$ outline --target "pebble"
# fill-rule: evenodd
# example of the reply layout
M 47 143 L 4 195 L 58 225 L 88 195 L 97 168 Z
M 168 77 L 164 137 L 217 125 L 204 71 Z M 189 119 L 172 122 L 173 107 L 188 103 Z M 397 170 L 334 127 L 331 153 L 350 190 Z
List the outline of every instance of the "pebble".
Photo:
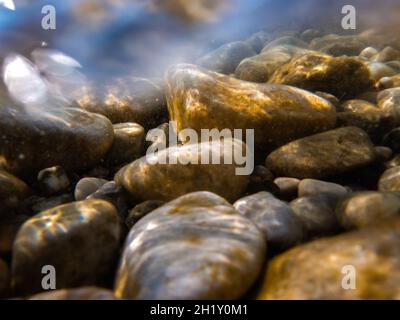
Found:
M 381 109 L 391 113 L 393 116 L 395 120 L 396 125 L 400 125 L 400 88 L 394 88 L 390 89 L 387 89 L 383 91 L 380 92 L 377 98 L 378 100 L 378 107 Z
M 85 199 L 89 196 L 94 193 L 101 187 L 109 181 L 102 179 L 90 177 L 86 177 L 79 180 L 79 181 L 76 185 L 74 193 L 74 196 L 76 201 L 80 201 Z
M 379 180 L 378 187 L 379 191 L 384 192 L 400 192 L 400 166 L 396 166 L 385 171 L 382 175 Z
M 344 201 L 336 210 L 336 214 L 342 226 L 346 229 L 362 228 L 375 225 L 380 222 L 386 219 L 390 219 L 400 215 L 400 193 L 382 192 L 375 192 L 371 191 L 369 192 L 363 192 L 354 194 Z
M 352 98 L 372 87 L 374 83 L 371 78 L 369 70 L 367 66 L 362 60 L 355 57 L 349 57 L 345 56 L 337 57 L 333 57 L 324 53 L 310 52 L 294 59 L 289 63 L 277 69 L 269 80 L 269 83 L 284 84 L 293 86 L 314 92 L 319 91 L 330 93 L 340 98 Z
M 400 275 L 400 218 L 370 227 L 329 238 L 321 239 L 299 246 L 276 257 L 269 263 L 263 284 L 257 295 L 257 299 L 278 300 L 332 300 L 399 299 Z M 345 275 L 352 275 L 356 271 L 356 290 L 344 290 L 342 285 Z M 347 280 L 345 284 L 351 284 Z
M 41 170 L 38 174 L 37 180 L 39 185 L 40 190 L 47 195 L 53 195 L 62 192 L 66 191 L 70 185 L 70 181 L 67 174 L 63 168 L 59 166 L 53 166 L 55 167 L 48 168 Z
M 328 236 L 337 233 L 339 230 L 339 224 L 336 216 L 335 215 L 335 208 L 338 201 L 335 197 L 333 197 L 328 194 L 318 194 L 299 198 L 298 198 L 290 203 L 290 207 L 301 222 L 304 232 L 304 239 L 311 239 L 323 236 Z
M 386 64 L 382 62 L 373 61 L 368 63 L 368 68 L 370 72 L 372 79 L 376 82 L 380 80 L 381 78 L 394 76 L 397 72 L 392 68 L 390 67 Z
M 239 42 L 234 42 L 224 45 L 221 47 L 199 59 L 196 64 L 210 70 L 224 74 L 229 74 L 234 73 L 236 68 L 241 61 L 246 58 L 252 56 L 256 55 L 256 53 L 250 45 L 243 42 L 237 41 Z
M 370 60 L 380 52 L 375 48 L 371 47 L 365 47 L 367 48 L 363 49 L 359 55 L 359 57 L 368 60 Z
M 29 196 L 30 192 L 29 188 L 25 182 L 3 170 L 0 170 L 0 221 L 5 218 L 9 216 L 14 214 L 14 211 L 20 207 L 23 200 Z
M 270 49 L 275 47 L 284 45 L 285 46 L 290 45 L 288 46 L 308 48 L 308 44 L 302 40 L 295 36 L 289 35 L 285 36 L 283 36 L 276 39 L 275 39 L 267 44 L 262 50 L 262 52 L 268 51 Z
M 309 47 L 314 50 L 317 50 L 330 55 L 338 57 L 341 56 L 358 56 L 362 51 L 365 47 L 365 42 L 357 36 L 343 36 L 335 35 L 331 34 L 318 38 L 313 39 L 310 43 Z
M 265 239 L 261 231 L 248 219 L 239 214 L 228 202 L 216 195 L 208 192 L 196 192 L 181 197 L 159 208 L 140 220 L 131 230 L 126 240 L 116 280 L 115 291 L 116 298 L 129 299 L 170 299 L 185 300 L 238 299 L 244 295 L 255 281 L 262 267 L 266 251 Z
M 322 194 L 326 194 L 335 199 L 340 200 L 344 198 L 349 194 L 349 190 L 341 185 L 334 183 L 323 181 L 312 179 L 304 179 L 299 183 L 298 190 L 298 197 L 304 197 Z
M 121 185 L 136 199 L 140 201 L 151 200 L 159 200 L 168 201 L 174 199 L 187 193 L 198 191 L 208 191 L 213 192 L 231 201 L 237 200 L 245 191 L 249 181 L 249 175 L 237 175 L 236 172 L 237 167 L 234 163 L 225 165 L 224 160 L 228 154 L 232 155 L 232 149 L 234 154 L 241 153 L 244 145 L 241 141 L 235 140 L 227 140 L 225 145 L 219 141 L 215 141 L 211 143 L 205 142 L 198 144 L 188 144 L 181 146 L 171 147 L 158 152 L 150 156 L 139 159 L 123 168 L 116 174 L 114 179 L 117 184 Z M 210 155 L 209 159 L 213 159 L 219 156 L 220 165 L 210 164 L 194 164 L 193 162 L 201 163 L 201 155 L 203 151 L 205 155 Z M 193 160 L 191 164 L 186 164 L 189 160 Z M 174 161 L 174 156 L 180 161 Z
M 113 125 L 114 131 L 114 141 L 109 151 L 105 157 L 105 161 L 108 165 L 113 166 L 123 165 L 131 162 L 143 156 L 144 154 L 145 129 L 141 125 L 134 123 L 123 123 Z
M 29 219 L 20 229 L 17 235 L 13 246 L 12 267 L 12 280 L 15 291 L 20 294 L 30 294 L 42 291 L 42 266 L 51 265 L 57 270 L 57 288 L 61 289 L 79 286 L 92 285 L 103 282 L 113 269 L 120 241 L 121 230 L 118 216 L 114 207 L 107 202 L 100 200 L 86 200 L 56 207 L 43 212 Z
M 276 250 L 282 250 L 287 249 L 301 242 L 303 238 L 303 229 L 302 224 L 293 211 L 286 203 L 274 197 L 271 193 L 265 192 L 260 192 L 240 199 L 233 204 L 236 210 L 255 223 L 258 228 L 263 232 L 267 240 L 268 248 Z
M 255 145 L 262 150 L 286 143 L 300 137 L 333 128 L 336 121 L 336 112 L 334 107 L 327 101 L 308 92 L 287 86 L 250 83 L 204 70 L 194 66 L 181 64 L 172 68 L 167 72 L 166 79 L 168 86 L 168 102 L 171 119 L 177 122 L 178 131 L 189 127 L 200 133 L 202 129 L 217 129 L 222 130 L 226 128 L 245 129 L 254 128 L 255 136 Z
M 370 164 L 375 161 L 375 149 L 368 136 L 363 130 L 356 127 L 346 127 L 329 131 L 294 141 L 276 150 L 269 155 L 266 160 L 266 167 L 270 169 L 274 174 L 280 176 L 293 177 L 301 179 L 311 178 L 316 179 L 332 176 L 356 169 Z
M 286 200 L 292 200 L 297 197 L 299 182 L 300 184 L 300 180 L 295 178 L 281 177 L 274 179 L 274 183 L 279 187 L 281 197 Z
M 17 112 L 12 108 L 1 106 L 0 111 L 0 152 L 6 160 L 3 165 L 6 171 L 19 175 L 28 175 L 50 167 L 58 165 L 67 170 L 74 171 L 92 166 L 99 162 L 111 146 L 114 137 L 111 123 L 104 117 L 100 115 L 73 108 L 57 109 L 50 112 L 42 112 L 38 114 L 21 111 Z

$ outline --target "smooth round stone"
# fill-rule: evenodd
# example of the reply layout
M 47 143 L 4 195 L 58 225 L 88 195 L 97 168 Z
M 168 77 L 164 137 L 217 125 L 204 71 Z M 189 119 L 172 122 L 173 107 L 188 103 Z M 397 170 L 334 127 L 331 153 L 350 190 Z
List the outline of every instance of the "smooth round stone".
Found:
M 398 60 L 400 59 L 400 51 L 397 50 L 391 47 L 386 47 L 374 57 L 375 62 L 376 61 L 383 62 L 387 62 L 391 61 Z
M 309 45 L 302 40 L 294 36 L 290 35 L 286 35 L 278 38 L 270 42 L 263 48 L 262 52 L 268 51 L 269 50 L 275 47 L 284 45 L 288 45 L 296 47 L 300 47 L 307 48 L 308 46 Z
M 395 127 L 395 119 L 392 113 L 387 110 L 383 110 L 368 102 L 363 100 L 348 100 L 341 105 L 342 112 L 338 113 L 338 121 L 341 126 L 355 126 L 365 130 L 374 141 L 380 141 L 383 135 L 385 134 Z
M 29 219 L 20 229 L 17 235 L 13 246 L 12 267 L 12 279 L 15 291 L 20 294 L 29 294 L 42 291 L 42 267 L 46 265 L 54 266 L 56 270 L 57 280 L 56 284 L 59 289 L 79 286 L 92 285 L 103 282 L 113 269 L 117 256 L 121 234 L 120 220 L 115 209 L 110 203 L 100 200 L 85 200 L 64 205 L 45 211 Z
M 269 263 L 263 284 L 258 293 L 257 299 L 278 300 L 329 300 L 398 299 L 400 283 L 400 218 L 395 220 L 333 237 L 318 240 L 299 246 L 276 257 Z M 351 275 L 348 270 L 356 272 L 356 290 L 343 290 L 342 282 L 348 283 L 345 278 L 346 274 Z
M 318 180 L 310 179 L 304 179 L 299 183 L 298 194 L 299 197 L 304 197 L 316 195 L 321 194 L 325 194 L 330 196 L 339 200 L 342 199 L 348 195 L 349 191 L 347 188 L 335 183 L 327 182 Z
M 360 37 L 356 36 L 347 36 L 331 35 L 327 35 L 322 37 L 313 39 L 309 46 L 311 49 L 320 51 L 336 57 L 341 56 L 358 56 L 365 47 L 365 43 Z
M 125 123 L 121 124 L 117 124 L 113 125 L 114 129 L 114 140 L 113 144 L 110 149 L 105 158 L 105 162 L 112 166 L 124 165 L 123 164 L 129 163 L 143 156 L 144 155 L 144 151 L 145 129 L 141 125 L 134 123 Z
M 392 68 L 387 65 L 387 64 L 380 62 L 373 61 L 368 63 L 368 68 L 370 72 L 372 79 L 376 82 L 380 80 L 381 78 L 394 76 L 397 72 Z
M 125 221 L 125 223 L 129 229 L 133 227 L 134 224 L 149 213 L 153 211 L 161 206 L 165 204 L 165 202 L 164 201 L 156 200 L 148 200 L 137 205 L 129 212 L 128 216 Z
M 88 93 L 76 102 L 81 108 L 90 112 L 101 114 L 107 117 L 113 124 L 133 122 L 141 125 L 146 129 L 153 128 L 166 121 L 167 117 L 167 110 L 164 89 L 164 82 L 161 83 L 147 79 L 134 77 L 125 77 L 114 80 L 104 88 L 88 89 Z
M 202 129 L 217 129 L 221 131 L 225 129 L 254 129 L 254 139 L 257 149 L 266 150 L 284 144 L 294 139 L 333 128 L 336 123 L 336 110 L 329 102 L 309 92 L 292 87 L 273 84 L 260 84 L 243 81 L 205 70 L 192 65 L 180 64 L 169 69 L 166 75 L 168 86 L 167 94 L 169 111 L 172 120 L 176 121 L 178 131 L 188 128 L 194 129 L 200 136 Z
M 316 195 L 299 198 L 291 202 L 290 205 L 295 214 L 300 220 L 304 229 L 304 238 L 308 239 L 313 238 L 335 234 L 338 230 L 339 225 L 335 213 L 335 208 L 338 200 L 328 195 L 320 194 L 321 195 Z
M 135 199 L 143 201 L 148 200 L 159 200 L 168 201 L 188 193 L 198 191 L 209 191 L 218 194 L 230 201 L 235 201 L 245 192 L 250 176 L 237 174 L 238 167 L 235 163 L 225 164 L 223 160 L 230 156 L 233 160 L 238 154 L 242 155 L 244 144 L 240 141 L 232 139 L 222 143 L 218 140 L 210 143 L 206 142 L 199 144 L 188 144 L 181 146 L 170 147 L 137 160 L 121 169 L 115 176 L 116 183 L 123 186 Z M 218 159 L 220 164 L 201 164 L 201 153 L 210 155 L 209 159 Z M 186 164 L 189 160 L 193 160 L 190 164 Z M 234 155 L 232 158 L 232 150 Z
M 10 288 L 10 275 L 8 266 L 4 261 L 0 259 L 0 298 L 2 298 L 6 297 Z
M 250 45 L 255 52 L 258 53 L 262 50 L 267 43 L 271 40 L 271 34 L 267 32 L 262 31 L 254 34 L 244 41 L 246 44 Z
M 52 291 L 37 294 L 30 297 L 29 296 L 29 300 L 75 300 L 73 301 L 82 300 L 115 300 L 113 291 L 101 288 L 95 287 L 81 287 L 83 288 L 70 289 L 50 290 Z
M 89 196 L 94 193 L 101 187 L 108 182 L 108 181 L 104 179 L 89 177 L 85 177 L 87 178 L 82 178 L 77 184 L 75 188 L 74 195 L 76 201 L 80 201 L 85 199 Z
M 307 29 L 301 34 L 300 38 L 304 41 L 308 43 L 312 41 L 314 39 L 321 36 L 321 31 L 314 29 Z
M 293 211 L 287 204 L 274 197 L 271 193 L 265 192 L 260 192 L 240 199 L 233 204 L 233 205 L 237 211 L 255 223 L 258 228 L 262 231 L 267 240 L 268 247 L 272 249 L 280 250 L 289 248 L 302 241 L 303 237 L 303 229 L 302 224 Z
M 329 93 L 324 92 L 316 91 L 315 94 L 328 101 L 338 109 L 338 108 L 340 105 L 340 100 L 335 96 Z
M 400 166 L 396 167 L 394 167 L 387 170 L 383 173 L 379 180 L 378 185 L 378 190 L 382 192 L 400 192 Z
M 288 200 L 292 200 L 292 199 L 297 197 L 299 182 L 300 184 L 300 180 L 295 178 L 279 177 L 274 180 L 274 182 L 279 188 L 281 197 Z
M 382 146 L 377 146 L 379 147 L 375 147 L 375 151 L 377 159 L 377 162 L 383 162 L 387 161 L 391 159 L 393 155 L 393 151 L 390 148 Z
M 386 170 L 399 166 L 400 166 L 400 155 L 398 154 L 397 154 L 393 156 L 392 159 L 384 163 L 384 168 L 386 168 Z
M 30 112 L 0 106 L 0 152 L 4 158 L 2 165 L 9 172 L 22 175 L 36 174 L 40 170 L 54 166 L 59 165 L 66 169 L 71 171 L 83 169 L 94 165 L 101 160 L 110 147 L 113 141 L 113 131 L 111 123 L 103 116 L 72 108 L 58 109 L 47 112 L 38 113 L 34 110 Z
M 384 77 L 380 79 L 377 84 L 377 88 L 380 90 L 383 90 L 395 87 L 395 83 L 393 79 L 393 77 Z
M 20 206 L 22 201 L 29 195 L 29 187 L 23 181 L 16 177 L 6 172 L 7 171 L 0 170 L 0 220 L 10 215 L 10 211 L 12 211 L 16 209 Z
M 234 73 L 236 68 L 241 61 L 246 58 L 255 55 L 256 53 L 250 45 L 243 42 L 239 41 L 226 44 L 212 52 L 199 59 L 196 64 L 213 71 L 218 72 L 224 74 L 229 74 Z
M 166 204 L 144 217 L 132 228 L 126 240 L 116 280 L 115 293 L 117 298 L 130 299 L 165 299 L 169 300 L 236 299 L 241 298 L 249 289 L 256 279 L 262 267 L 266 253 L 266 241 L 261 231 L 248 219 L 239 214 L 230 204 L 217 195 L 207 192 L 197 192 L 186 195 Z
M 384 145 L 389 147 L 393 152 L 400 152 L 400 128 L 396 128 L 391 131 L 384 137 L 383 142 Z
M 371 60 L 374 56 L 378 54 L 379 52 L 378 50 L 372 47 L 368 47 L 364 49 L 363 49 L 359 55 L 360 58 L 363 58 L 367 60 Z
M 284 84 L 314 92 L 319 91 L 330 93 L 338 97 L 351 98 L 362 92 L 366 91 L 373 86 L 374 82 L 371 78 L 370 72 L 366 64 L 360 58 L 343 56 L 339 57 L 333 57 L 329 55 L 316 52 L 311 52 L 295 58 L 290 62 L 277 69 L 267 83 Z
M 395 119 L 397 125 L 399 125 L 400 123 L 400 88 L 391 88 L 380 92 L 377 98 L 378 100 L 378 107 L 383 110 L 390 112 L 391 112 Z
M 59 166 L 48 168 L 41 170 L 38 174 L 38 179 L 37 177 L 38 183 L 40 188 L 45 194 L 50 195 L 56 194 L 60 192 L 66 191 L 70 185 L 70 181 L 67 174 L 63 168 Z
M 372 192 L 361 192 L 353 195 L 340 204 L 336 210 L 336 213 L 341 224 L 345 229 L 363 228 L 367 226 L 372 226 L 381 221 L 395 217 L 400 215 L 400 193 Z
M 266 167 L 270 169 L 275 175 L 304 179 L 309 178 L 317 179 L 331 176 L 347 172 L 362 167 L 366 166 L 374 162 L 376 157 L 374 146 L 367 135 L 362 129 L 355 127 L 346 127 L 329 131 L 294 141 L 277 149 L 268 156 L 266 160 Z

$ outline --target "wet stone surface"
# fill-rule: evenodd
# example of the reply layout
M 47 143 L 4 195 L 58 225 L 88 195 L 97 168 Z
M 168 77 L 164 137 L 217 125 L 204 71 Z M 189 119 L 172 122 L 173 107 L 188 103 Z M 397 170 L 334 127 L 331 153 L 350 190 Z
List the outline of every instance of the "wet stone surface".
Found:
M 117 298 L 144 299 L 235 299 L 243 296 L 256 279 L 263 263 L 266 252 L 266 246 L 263 234 L 251 221 L 239 214 L 228 202 L 212 193 L 200 192 L 183 196 L 157 209 L 139 221 L 131 230 L 127 238 L 119 267 L 115 288 Z

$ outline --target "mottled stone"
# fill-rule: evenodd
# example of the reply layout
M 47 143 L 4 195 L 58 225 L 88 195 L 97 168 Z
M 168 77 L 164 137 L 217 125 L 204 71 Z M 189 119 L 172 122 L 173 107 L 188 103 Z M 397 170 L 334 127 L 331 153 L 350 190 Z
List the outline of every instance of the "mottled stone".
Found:
M 60 192 L 66 191 L 70 185 L 70 181 L 67 174 L 63 168 L 59 166 L 55 166 L 53 167 L 44 169 L 39 172 L 37 178 L 39 186 L 42 192 L 47 195 L 51 195 L 56 194 Z
M 272 75 L 277 69 L 291 60 L 294 56 L 303 54 L 310 51 L 306 49 L 289 45 L 282 45 L 280 46 L 276 46 L 264 51 L 260 54 L 247 58 L 240 62 L 235 72 L 236 77 L 242 80 L 260 83 L 266 83 Z
M 395 119 L 397 125 L 399 125 L 400 123 L 400 88 L 391 88 L 393 89 L 388 89 L 380 92 L 377 99 L 378 99 L 378 107 L 383 110 L 387 111 L 391 113 Z
M 338 200 L 342 199 L 348 195 L 349 191 L 347 188 L 335 183 L 311 179 L 304 179 L 299 183 L 298 194 L 299 197 L 304 197 L 321 194 L 326 194 Z
M 368 136 L 363 130 L 356 127 L 346 127 L 329 131 L 294 141 L 276 150 L 269 155 L 266 160 L 266 166 L 275 174 L 281 176 L 293 177 L 303 179 L 308 178 L 312 178 L 316 179 L 335 175 L 356 169 L 371 164 L 375 159 L 375 152 L 374 147 Z
M 299 137 L 326 130 L 333 127 L 336 121 L 336 113 L 334 107 L 327 101 L 317 96 L 302 90 L 287 86 L 258 84 L 242 81 L 219 74 L 203 70 L 191 65 L 178 65 L 168 71 L 166 78 L 168 85 L 168 103 L 171 119 L 177 122 L 178 131 L 189 127 L 201 133 L 201 129 L 255 129 L 255 145 L 261 149 L 280 145 Z
M 302 40 L 296 37 L 291 35 L 286 35 L 288 36 L 283 36 L 276 39 L 270 42 L 263 48 L 262 52 L 264 52 L 270 50 L 271 48 L 284 45 L 285 46 L 301 47 L 305 48 L 309 45 Z
M 256 54 L 252 47 L 244 42 L 237 41 L 235 42 L 229 43 L 221 47 L 199 59 L 196 64 L 213 71 L 225 74 L 229 74 L 234 73 L 236 68 L 241 61 L 246 58 L 252 56 Z
M 396 71 L 384 63 L 380 62 L 373 61 L 368 63 L 368 68 L 370 72 L 372 79 L 376 82 L 380 80 L 381 78 L 386 77 L 390 77 L 395 75 Z
M 16 209 L 20 206 L 22 201 L 29 195 L 29 189 L 27 185 L 23 181 L 16 177 L 0 169 L 0 220 L 12 214 L 12 211 Z
M 383 110 L 368 102 L 363 100 L 350 100 L 343 103 L 341 107 L 343 112 L 338 113 L 338 124 L 345 126 L 355 126 L 360 128 L 367 132 L 372 139 L 379 141 L 382 137 L 382 136 L 395 127 L 395 119 L 392 113 L 387 110 Z
M 142 78 L 130 77 L 115 80 L 104 88 L 88 89 L 88 93 L 76 102 L 82 108 L 88 111 L 101 114 L 107 117 L 113 124 L 132 122 L 137 123 L 148 129 L 155 127 L 164 122 L 167 118 L 167 111 L 164 90 L 163 86 L 157 82 Z
M 33 217 L 23 224 L 16 237 L 13 248 L 12 267 L 12 282 L 16 293 L 25 294 L 35 293 L 42 290 L 42 267 L 46 265 L 54 266 L 57 273 L 57 289 L 79 286 L 92 285 L 102 282 L 113 269 L 119 245 L 121 233 L 119 218 L 114 207 L 107 202 L 100 200 L 86 200 L 57 207 L 43 212 Z
M 383 62 L 387 62 L 400 59 L 400 51 L 397 50 L 389 46 L 390 47 L 386 47 L 372 58 L 376 61 Z
M 217 195 L 206 192 L 198 192 L 183 196 L 159 208 L 140 220 L 131 230 L 126 241 L 116 280 L 115 291 L 117 298 L 134 299 L 236 299 L 242 297 L 255 281 L 261 269 L 266 252 L 266 241 L 261 231 L 248 219 L 239 214 L 231 205 Z
M 137 160 L 121 169 L 115 176 L 115 181 L 122 186 L 131 194 L 139 200 L 159 200 L 168 201 L 190 192 L 199 191 L 211 191 L 231 201 L 237 200 L 247 187 L 249 176 L 236 174 L 238 168 L 234 163 L 225 165 L 224 161 L 233 151 L 235 155 L 242 152 L 243 142 L 236 140 L 226 140 L 225 144 L 215 141 L 210 143 L 204 142 L 200 144 L 190 144 L 179 146 L 171 147 Z M 218 159 L 220 164 L 202 164 L 202 152 L 211 159 Z M 191 164 L 188 160 L 192 160 Z
M 139 158 L 144 155 L 145 129 L 141 125 L 134 123 L 124 123 L 120 124 L 114 124 L 114 141 L 110 149 L 105 158 L 106 163 L 112 166 L 116 166 L 125 164 L 133 161 Z
M 18 111 L 1 105 L 0 112 L 0 139 L 1 167 L 12 173 L 24 175 L 35 173 L 45 168 L 59 165 L 68 170 L 78 170 L 92 166 L 98 163 L 111 146 L 113 139 L 113 132 L 111 123 L 103 116 L 72 108 L 58 109 L 48 112 L 27 112 L 22 110 Z
M 342 55 L 351 56 L 358 56 L 362 51 L 365 47 L 365 42 L 357 36 L 341 36 L 331 34 L 333 35 L 327 35 L 323 37 L 316 38 L 311 42 L 309 46 L 311 49 L 320 51 L 333 56 L 344 56 Z
M 80 201 L 85 199 L 90 195 L 94 193 L 102 186 L 108 182 L 107 180 L 103 179 L 96 178 L 90 177 L 85 177 L 87 178 L 82 178 L 77 184 L 75 188 L 74 195 L 76 201 Z
M 332 235 L 338 232 L 339 228 L 339 224 L 336 216 L 335 215 L 335 210 L 338 200 L 328 194 L 320 194 L 298 198 L 290 203 L 290 207 L 302 223 L 305 239 L 311 239 L 317 237 Z
M 134 224 L 138 222 L 138 221 L 149 213 L 153 211 L 161 206 L 165 204 L 165 202 L 164 201 L 156 200 L 147 200 L 137 205 L 129 212 L 128 216 L 125 221 L 125 223 L 129 229 L 133 227 Z
M 386 192 L 400 192 L 400 166 L 396 167 L 394 167 L 387 170 L 383 173 L 379 180 L 378 187 L 379 191 Z
M 392 218 L 400 215 L 400 193 L 380 192 L 374 192 L 362 192 L 352 195 L 338 206 L 336 210 L 336 214 L 342 226 L 347 229 L 362 228 L 368 226 L 372 226 L 383 220 Z
M 370 60 L 380 52 L 375 48 L 371 47 L 366 47 L 360 52 L 359 57 L 368 60 Z
M 373 82 L 369 70 L 364 62 L 358 58 L 342 56 L 343 57 L 334 57 L 321 53 L 311 52 L 294 59 L 289 63 L 276 70 L 276 71 L 269 80 L 269 83 L 284 84 L 290 85 L 312 91 L 321 91 L 330 93 L 340 98 L 346 97 L 351 98 L 362 92 L 367 90 L 373 86 Z
M 259 229 L 263 232 L 267 240 L 268 246 L 270 249 L 281 250 L 289 248 L 300 242 L 303 237 L 303 227 L 301 222 L 290 207 L 285 203 L 276 198 L 271 194 L 267 192 L 260 192 L 240 199 L 233 204 L 237 211 L 254 222 Z
M 298 188 L 300 181 L 299 179 L 287 177 L 279 177 L 274 180 L 274 182 L 279 188 L 281 197 L 286 200 L 292 200 L 297 197 L 298 192 Z
M 277 299 L 281 300 L 294 299 L 300 300 L 339 299 L 347 300 L 354 299 L 400 299 L 400 218 L 392 221 L 330 238 L 322 239 L 297 247 L 274 258 L 269 265 L 263 285 L 258 294 L 258 299 Z M 356 290 L 344 290 L 342 286 L 345 275 L 349 274 L 349 270 L 356 271 Z M 346 269 L 346 266 L 354 267 L 354 269 Z
M 37 294 L 30 297 L 29 296 L 29 300 L 71 300 L 75 301 L 80 300 L 115 300 L 115 297 L 113 291 L 101 288 L 95 287 L 83 287 L 81 288 L 69 289 L 53 290 L 46 292 Z

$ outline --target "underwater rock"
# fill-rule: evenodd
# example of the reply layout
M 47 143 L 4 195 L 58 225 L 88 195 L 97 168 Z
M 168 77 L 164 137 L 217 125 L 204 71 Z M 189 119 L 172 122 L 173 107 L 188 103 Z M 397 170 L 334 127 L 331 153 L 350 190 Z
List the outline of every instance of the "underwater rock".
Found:
M 303 236 L 303 229 L 301 221 L 296 216 L 291 208 L 285 203 L 274 197 L 271 193 L 265 192 L 261 192 L 242 198 L 235 202 L 233 205 L 237 211 L 254 222 L 259 229 L 263 232 L 268 244 L 268 248 L 280 250 L 289 248 L 302 241 Z
M 121 169 L 115 176 L 116 183 L 122 185 L 136 200 L 159 200 L 168 201 L 190 192 L 199 191 L 208 191 L 213 192 L 231 201 L 236 201 L 245 190 L 249 179 L 248 175 L 236 175 L 237 167 L 234 162 L 225 164 L 223 160 L 232 155 L 232 149 L 235 156 L 243 151 L 244 144 L 240 141 L 231 139 L 221 143 L 220 141 L 206 142 L 199 144 L 188 144 L 181 146 L 171 147 L 141 158 Z M 209 156 L 209 159 L 217 159 L 220 164 L 203 164 L 202 159 L 202 153 Z
M 29 297 L 29 300 L 71 300 L 75 301 L 80 300 L 115 300 L 115 297 L 113 291 L 106 289 L 95 287 L 83 287 L 81 288 L 70 289 L 52 290 L 49 292 L 40 293 Z
M 311 179 L 303 179 L 299 184 L 298 193 L 299 197 L 304 197 L 316 195 L 321 194 L 325 194 L 329 196 L 338 200 L 345 198 L 348 195 L 349 191 L 348 189 L 338 184 L 329 182 Z
M 138 221 L 149 213 L 155 210 L 161 206 L 165 204 L 165 202 L 164 201 L 156 200 L 147 200 L 135 206 L 129 213 L 125 221 L 126 226 L 130 229 L 131 228 L 132 228 L 134 224 L 138 222 Z
M 11 212 L 21 206 L 21 202 L 30 194 L 29 187 L 25 183 L 25 182 L 7 172 L 0 170 L 0 220 L 8 215 L 12 214 Z
M 108 181 L 104 179 L 89 177 L 85 177 L 87 178 L 82 178 L 77 184 L 75 188 L 74 195 L 76 201 L 80 201 L 85 199 L 89 196 L 94 193 L 102 186 L 108 182 Z
M 134 123 L 125 123 L 113 125 L 114 129 L 114 140 L 112 145 L 109 151 L 105 157 L 105 162 L 112 166 L 116 166 L 125 164 L 133 161 L 139 158 L 144 155 L 144 151 L 145 129 L 141 125 Z
M 292 200 L 297 197 L 300 180 L 295 178 L 285 177 L 279 177 L 274 180 L 274 183 L 279 187 L 280 191 L 281 198 L 285 199 L 286 200 Z
M 313 39 L 309 45 L 310 49 L 317 50 L 330 55 L 335 56 L 344 56 L 342 55 L 351 56 L 358 56 L 362 51 L 365 47 L 365 42 L 357 36 L 341 36 L 331 34 L 333 35 L 327 35 L 323 37 Z
M 400 192 L 400 166 L 396 166 L 385 171 L 382 175 L 379 180 L 378 187 L 379 191 L 386 192 Z
M 374 83 L 371 78 L 370 72 L 366 64 L 361 60 L 355 57 L 334 57 L 324 54 L 315 52 L 311 52 L 295 58 L 289 63 L 277 69 L 275 73 L 269 78 L 269 83 L 284 84 L 293 86 L 311 91 L 320 91 L 330 93 L 340 98 L 351 98 L 367 90 L 372 87 Z
M 393 218 L 400 215 L 400 193 L 380 192 L 371 192 L 362 192 L 352 195 L 348 198 L 336 209 L 336 213 L 341 224 L 344 228 L 349 229 L 362 228 L 375 225 L 383 220 Z
M 287 35 L 285 36 L 279 37 L 268 43 L 262 50 L 262 52 L 268 51 L 269 50 L 275 47 L 282 46 L 290 46 L 303 48 L 307 48 L 309 46 L 304 41 L 295 36 L 291 35 Z
M 132 122 L 142 125 L 146 130 L 155 127 L 164 122 L 167 118 L 167 110 L 164 91 L 164 88 L 157 82 L 147 79 L 131 77 L 127 77 L 115 80 L 111 84 L 98 88 L 87 88 L 88 93 L 76 101 L 81 108 L 90 112 L 97 113 L 104 115 L 114 124 Z
M 392 114 L 395 119 L 396 124 L 400 126 L 400 88 L 391 88 L 393 89 L 388 89 L 380 92 L 377 99 L 378 99 L 378 107 L 382 110 L 386 111 Z
M 385 47 L 383 50 L 376 54 L 373 58 L 373 60 L 381 62 L 388 62 L 398 60 L 400 60 L 400 51 L 393 48 L 389 46 L 390 47 Z
M 330 103 L 319 97 L 303 90 L 287 86 L 259 84 L 242 81 L 216 73 L 207 71 L 191 65 L 180 65 L 170 68 L 166 76 L 168 87 L 167 94 L 169 111 L 171 119 L 176 121 L 178 131 L 189 127 L 200 133 L 202 129 L 251 129 L 255 130 L 255 144 L 258 149 L 265 149 L 275 147 L 301 137 L 334 128 L 336 120 L 336 111 Z
M 25 175 L 34 174 L 43 169 L 58 165 L 70 171 L 87 168 L 94 165 L 101 160 L 110 147 L 113 141 L 113 131 L 111 123 L 103 116 L 72 108 L 57 109 L 50 112 L 32 113 L 3 106 L 0 109 L 0 152 L 2 156 L 1 166 L 7 171 L 19 175 Z
M 293 211 L 303 226 L 304 238 L 306 240 L 318 237 L 331 235 L 337 233 L 339 229 L 339 224 L 335 214 L 335 209 L 338 199 L 327 194 L 318 194 L 299 198 L 298 198 L 290 203 L 290 207 Z
M 264 51 L 260 54 L 242 60 L 236 69 L 235 74 L 237 78 L 242 80 L 260 83 L 266 83 L 272 75 L 277 69 L 291 60 L 296 55 L 301 55 L 310 51 L 300 47 L 296 47 L 289 45 L 280 45 Z
M 220 73 L 228 75 L 235 72 L 235 70 L 239 63 L 244 59 L 248 57 L 256 55 L 256 53 L 251 46 L 243 42 L 238 41 L 226 44 L 212 52 L 197 60 L 196 64 L 201 66 L 207 69 Z
M 399 299 L 400 275 L 400 218 L 395 220 L 330 238 L 320 239 L 304 245 L 298 246 L 274 258 L 269 264 L 264 283 L 258 294 L 258 299 L 299 300 L 339 299 L 343 300 L 362 299 Z M 344 290 L 343 285 L 346 273 L 350 275 L 356 271 L 356 288 L 352 290 Z M 345 281 L 346 287 L 353 284 Z
M 197 192 L 186 195 L 166 204 L 147 215 L 134 225 L 127 237 L 116 280 L 115 293 L 117 298 L 130 299 L 177 299 L 181 300 L 220 299 L 238 299 L 245 294 L 256 279 L 261 269 L 266 252 L 266 242 L 262 233 L 251 221 L 238 213 L 228 202 L 216 195 L 208 192 Z
M 39 187 L 42 192 L 47 195 L 53 195 L 67 190 L 70 185 L 70 181 L 67 174 L 63 168 L 59 166 L 55 166 L 53 167 L 44 169 L 39 172 L 37 180 L 38 180 Z
M 275 175 L 282 176 L 293 177 L 302 179 L 309 178 L 318 179 L 323 177 L 327 177 L 356 169 L 371 164 L 375 159 L 375 149 L 368 136 L 363 130 L 356 127 L 346 127 L 329 131 L 294 141 L 276 150 L 269 155 L 266 160 L 266 165 Z
M 117 256 L 121 232 L 120 222 L 115 208 L 107 202 L 100 200 L 86 200 L 60 206 L 43 212 L 31 218 L 23 224 L 16 237 L 13 248 L 12 267 L 12 280 L 13 286 L 17 293 L 24 294 L 29 294 L 42 291 L 42 266 L 51 265 L 57 270 L 57 289 L 101 283 L 112 270 Z
M 396 71 L 392 68 L 387 65 L 387 64 L 380 62 L 373 61 L 368 63 L 368 68 L 370 72 L 371 76 L 372 79 L 376 82 L 380 80 L 381 78 L 386 77 L 390 77 L 396 75 Z

